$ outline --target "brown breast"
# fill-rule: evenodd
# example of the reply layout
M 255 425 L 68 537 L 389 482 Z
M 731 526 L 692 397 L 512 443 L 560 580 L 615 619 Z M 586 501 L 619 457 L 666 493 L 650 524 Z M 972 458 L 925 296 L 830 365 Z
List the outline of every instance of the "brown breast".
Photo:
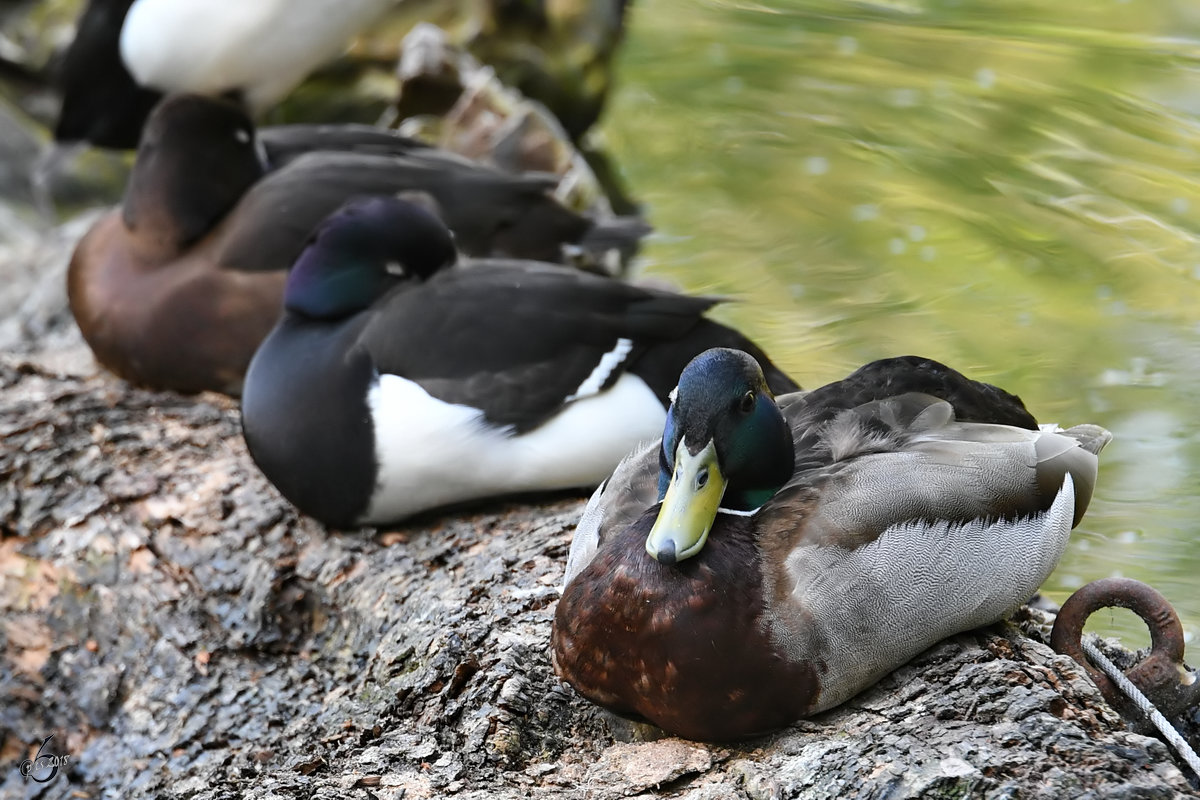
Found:
M 818 676 L 811 665 L 786 662 L 770 639 L 762 620 L 763 606 L 760 553 L 746 519 L 722 515 L 700 555 L 671 566 L 662 565 L 645 553 L 644 542 L 654 516 L 650 513 L 603 545 L 588 566 L 568 584 L 557 608 L 553 636 L 553 655 L 556 671 L 587 698 L 618 713 L 639 715 L 668 731 L 693 739 L 718 740 L 741 738 L 784 726 L 806 713 L 818 693 Z
M 68 273 L 68 291 L 71 309 L 85 339 L 102 365 L 129 381 L 146 386 L 192 392 L 207 390 L 238 392 L 250 358 L 280 316 L 286 272 L 278 271 L 255 273 L 222 269 L 211 259 L 212 247 L 207 241 L 178 254 L 166 244 L 138 239 L 125 227 L 117 211 L 100 220 L 77 245 Z

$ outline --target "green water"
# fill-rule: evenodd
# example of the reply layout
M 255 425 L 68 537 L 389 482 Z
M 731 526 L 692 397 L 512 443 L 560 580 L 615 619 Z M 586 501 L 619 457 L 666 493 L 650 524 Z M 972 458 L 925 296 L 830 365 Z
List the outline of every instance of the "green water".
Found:
M 1200 630 L 1200 401 L 1200 12 L 1190 2 L 1087 0 L 1053 2 L 774 2 L 766 5 L 688 0 L 637 0 L 603 134 L 658 231 L 647 249 L 646 274 L 666 276 L 690 290 L 736 297 L 718 316 L 748 332 L 805 386 L 836 379 L 867 360 L 908 352 L 933 357 L 1018 393 L 1041 421 L 1102 424 L 1116 435 L 1103 457 L 1097 496 L 1046 592 L 1059 603 L 1081 584 L 1110 574 L 1138 578 L 1161 590 L 1180 612 L 1190 642 Z M 1135 647 L 1149 642 L 1143 625 L 1124 611 L 1096 614 L 1088 629 L 1120 636 Z

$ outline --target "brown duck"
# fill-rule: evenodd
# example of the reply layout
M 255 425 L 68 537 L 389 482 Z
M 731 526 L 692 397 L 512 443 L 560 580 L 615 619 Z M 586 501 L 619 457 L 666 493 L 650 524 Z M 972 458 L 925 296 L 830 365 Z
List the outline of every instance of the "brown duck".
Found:
M 257 132 L 244 112 L 229 102 L 193 95 L 178 95 L 159 104 L 147 124 L 121 206 L 100 219 L 77 245 L 68 272 L 69 305 L 85 339 L 102 365 L 133 383 L 188 392 L 214 390 L 237 394 L 253 351 L 280 318 L 286 273 L 317 224 L 349 198 L 367 194 L 408 194 L 434 208 L 454 233 L 457 247 L 467 256 L 497 255 L 551 261 L 562 260 L 564 245 L 634 241 L 647 230 L 641 223 L 624 218 L 597 221 L 569 210 L 552 198 L 553 175 L 503 173 L 370 126 L 286 126 Z

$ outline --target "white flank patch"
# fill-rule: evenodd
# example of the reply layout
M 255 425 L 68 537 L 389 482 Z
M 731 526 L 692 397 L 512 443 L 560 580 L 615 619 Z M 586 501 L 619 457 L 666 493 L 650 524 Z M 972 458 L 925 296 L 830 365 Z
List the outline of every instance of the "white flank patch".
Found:
M 487 425 L 480 410 L 435 399 L 415 383 L 394 375 L 382 375 L 369 392 L 368 403 L 375 427 L 376 450 L 380 463 L 376 491 L 361 523 L 393 521 L 430 508 L 473 499 L 517 493 L 597 485 L 609 475 L 624 455 L 643 441 L 661 436 L 666 414 L 660 402 L 641 379 L 626 373 L 607 391 L 582 398 L 570 404 L 542 426 L 521 436 Z
M 600 391 L 605 382 L 614 370 L 618 368 L 631 351 L 633 344 L 632 340 L 625 338 L 619 338 L 613 349 L 603 355 L 597 365 L 589 375 L 572 394 L 565 398 L 564 402 L 569 402 L 593 395 Z

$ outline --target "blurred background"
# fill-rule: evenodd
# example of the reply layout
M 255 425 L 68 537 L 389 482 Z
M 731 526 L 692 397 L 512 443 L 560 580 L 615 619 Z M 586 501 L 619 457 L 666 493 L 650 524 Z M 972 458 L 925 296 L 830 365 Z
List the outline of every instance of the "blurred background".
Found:
M 739 298 L 716 313 L 756 338 L 804 386 L 819 386 L 874 358 L 909 353 L 933 357 L 1019 394 L 1040 421 L 1101 423 L 1115 435 L 1102 457 L 1098 493 L 1045 593 L 1059 604 L 1080 584 L 1120 574 L 1148 582 L 1168 597 L 1182 617 L 1190 643 L 1200 630 L 1200 144 L 1200 5 L 1169 0 L 1070 0 L 1045 4 L 1011 0 L 930 0 L 892 3 L 639 0 L 617 63 L 616 88 L 601 126 L 610 149 L 657 231 L 644 250 L 644 273 L 668 276 L 690 290 Z M 1087 629 L 1121 635 L 1129 646 L 1149 644 L 1145 626 L 1129 612 L 1109 609 L 1095 615 Z
M 602 114 L 584 141 L 606 153 L 627 190 L 654 226 L 634 275 L 736 300 L 714 314 L 757 340 L 806 387 L 834 380 L 868 360 L 909 352 L 932 357 L 1018 393 L 1041 421 L 1103 424 L 1116 437 L 1103 456 L 1098 494 L 1045 593 L 1059 603 L 1084 582 L 1113 574 L 1139 578 L 1163 592 L 1180 613 L 1190 642 L 1200 627 L 1200 229 L 1200 6 L 1185 0 L 936 0 L 870 3 L 775 0 L 766 4 L 692 0 L 640 0 L 627 10 L 623 43 L 612 21 L 620 2 L 550 1 L 499 5 L 564 13 L 579 24 L 554 29 L 558 83 L 575 81 L 572 97 L 591 98 L 560 113 L 574 133 Z M 491 32 L 472 52 L 496 63 L 529 52 L 528 43 L 470 16 L 487 3 L 448 4 L 458 16 L 424 1 L 405 5 L 405 17 L 360 36 L 348 58 L 322 69 L 264 121 L 376 120 L 393 114 L 395 47 L 413 18 L 434 18 L 466 40 Z M 52 127 L 55 98 L 12 69 L 13 64 L 45 64 L 69 39 L 79 2 L 1 3 L 4 115 L 0 115 L 0 185 L 9 215 L 36 226 L 24 173 Z M 85 154 L 54 188 L 59 219 L 118 200 L 129 155 Z M 1088 630 L 1119 635 L 1133 648 L 1149 642 L 1144 626 L 1129 612 L 1108 610 L 1094 616 Z

